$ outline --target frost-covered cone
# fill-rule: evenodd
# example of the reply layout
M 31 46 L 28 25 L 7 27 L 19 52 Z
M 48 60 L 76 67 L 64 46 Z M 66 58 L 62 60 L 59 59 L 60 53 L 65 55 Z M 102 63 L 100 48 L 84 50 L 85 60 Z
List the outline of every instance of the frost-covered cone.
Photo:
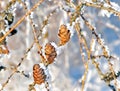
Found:
M 35 64 L 33 67 L 33 75 L 35 84 L 41 84 L 45 82 L 46 76 L 43 69 L 39 67 L 41 66 L 39 64 Z
M 60 44 L 60 46 L 65 44 L 69 41 L 71 33 L 70 34 L 70 30 L 67 29 L 66 25 L 61 25 L 59 31 L 58 35 L 60 39 L 59 46 Z
M 51 43 L 47 43 L 45 46 L 45 55 L 47 60 L 46 63 L 47 65 L 53 63 L 55 58 L 56 58 L 57 54 L 54 46 L 51 45 Z

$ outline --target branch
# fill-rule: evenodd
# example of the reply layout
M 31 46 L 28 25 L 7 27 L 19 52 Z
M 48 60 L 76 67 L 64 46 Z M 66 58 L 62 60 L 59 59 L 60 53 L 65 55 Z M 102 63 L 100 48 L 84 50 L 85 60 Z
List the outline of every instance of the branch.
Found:
M 20 23 L 22 23 L 23 20 L 33 11 L 45 0 L 41 0 L 37 3 L 28 11 L 26 13 L 14 26 L 7 32 L 6 33 L 1 39 L 0 37 L 0 43 L 4 38 L 5 40 L 6 36 L 8 36 Z

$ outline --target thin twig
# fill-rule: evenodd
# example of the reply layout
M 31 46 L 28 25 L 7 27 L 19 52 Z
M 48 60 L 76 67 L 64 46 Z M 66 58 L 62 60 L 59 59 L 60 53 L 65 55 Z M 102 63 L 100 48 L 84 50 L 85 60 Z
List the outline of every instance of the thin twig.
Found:
M 101 9 L 106 10 L 109 12 L 113 13 L 120 17 L 120 12 L 110 7 L 106 7 L 102 4 L 95 3 L 94 5 L 94 3 L 86 2 L 83 4 L 86 6 L 93 7 Z
M 83 48 L 82 44 L 83 46 L 83 41 L 81 35 L 80 31 L 81 33 L 80 23 L 76 23 L 75 25 L 75 29 L 77 33 L 79 39 L 80 47 L 80 51 L 82 59 L 82 61 L 84 65 L 85 68 L 85 56 L 83 54 L 83 49 L 81 48 Z
M 5 86 L 9 83 L 9 81 L 14 74 L 15 74 L 17 70 L 14 70 L 8 78 L 6 82 L 4 83 L 3 84 L 0 90 L 1 91 L 3 90 Z
M 30 13 L 36 9 L 44 0 L 41 0 L 37 3 L 28 11 L 26 13 L 14 26 L 7 32 L 6 33 L 1 39 L 0 37 L 0 42 L 5 38 L 7 37 L 5 36 L 8 36 L 20 23 L 22 23 L 23 20 L 29 15 L 30 15 Z
M 2 86 L 5 86 L 1 88 L 0 91 L 4 90 L 3 89 L 8 83 L 11 78 L 18 70 L 17 71 L 18 67 L 20 67 L 23 62 L 27 56 L 27 55 L 31 50 L 32 49 L 34 44 L 35 44 L 35 40 L 30 46 L 29 49 L 28 47 L 24 55 L 21 59 L 21 61 L 17 64 L 16 68 L 15 66 L 16 72 L 14 69 L 13 71 L 5 82 L 3 83 L 4 85 Z M 47 17 L 47 19 L 43 20 L 47 22 L 48 22 L 49 18 L 56 12 L 56 9 L 52 11 Z M 43 29 L 47 24 L 48 23 L 44 24 L 44 21 L 40 30 L 42 31 Z M 37 37 L 38 39 L 40 35 L 41 37 L 41 33 L 39 33 Z
M 111 64 L 109 60 L 112 58 L 111 54 L 110 56 L 106 48 L 101 39 L 101 37 L 100 39 L 97 33 L 96 33 L 94 28 L 83 16 L 82 14 L 81 16 L 84 21 L 86 25 L 87 27 L 88 25 L 88 27 L 92 32 L 92 34 L 94 34 L 97 40 L 97 41 L 100 45 L 102 47 L 103 53 L 104 56 L 102 57 L 106 57 L 104 58 L 108 59 L 108 64 L 109 62 L 110 69 L 112 72 L 115 82 L 115 86 L 117 87 L 117 83 L 115 75 L 115 73 Z M 95 66 L 97 69 L 99 74 L 102 75 L 102 73 L 101 73 L 99 68 L 98 67 L 97 65 L 96 67 L 96 63 L 93 59 L 93 65 L 95 62 Z M 113 57 L 113 58 L 114 58 L 115 57 Z M 94 59 L 95 59 L 95 58 L 94 57 Z
M 85 70 L 82 80 L 82 84 L 81 91 L 84 91 L 85 82 L 87 77 L 88 69 L 88 65 L 90 58 L 90 52 L 86 42 L 86 39 L 85 38 L 81 33 L 80 23 L 76 23 L 75 26 L 76 31 L 78 35 L 80 46 L 80 50 L 82 59 L 85 69 Z M 87 52 L 88 59 L 87 60 L 89 61 L 85 62 L 85 57 L 83 53 L 83 48 L 84 46 Z M 83 46 L 82 47 L 82 45 L 83 45 Z

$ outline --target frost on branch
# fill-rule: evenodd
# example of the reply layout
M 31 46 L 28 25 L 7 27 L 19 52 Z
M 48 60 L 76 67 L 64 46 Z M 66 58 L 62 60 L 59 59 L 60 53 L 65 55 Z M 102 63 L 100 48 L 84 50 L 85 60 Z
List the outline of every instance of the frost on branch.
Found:
M 120 14 L 120 1 L 118 0 L 112 2 L 111 0 L 1 0 L 0 3 L 0 65 L 0 91 L 94 91 L 95 89 L 98 91 L 102 91 L 106 90 L 118 91 L 120 88 L 119 82 L 120 70 L 120 64 L 119 60 L 120 50 L 119 46 L 120 46 L 119 36 L 120 30 L 119 22 Z

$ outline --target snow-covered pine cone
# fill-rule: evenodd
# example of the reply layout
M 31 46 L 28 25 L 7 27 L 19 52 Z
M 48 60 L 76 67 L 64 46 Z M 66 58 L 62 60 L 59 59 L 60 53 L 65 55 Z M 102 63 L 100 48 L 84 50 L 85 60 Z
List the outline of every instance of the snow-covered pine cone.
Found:
M 39 67 L 41 66 L 39 64 L 35 64 L 33 67 L 33 76 L 35 84 L 41 84 L 45 82 L 46 76 L 43 69 Z
M 48 65 L 54 62 L 54 60 L 57 55 L 56 51 L 54 46 L 51 45 L 51 43 L 47 43 L 45 46 L 45 54 L 47 61 L 46 60 L 46 65 Z
M 71 33 L 70 34 L 70 30 L 68 30 L 66 25 L 61 25 L 59 31 L 58 35 L 60 39 L 59 45 L 62 46 L 60 45 L 64 45 L 69 41 Z

